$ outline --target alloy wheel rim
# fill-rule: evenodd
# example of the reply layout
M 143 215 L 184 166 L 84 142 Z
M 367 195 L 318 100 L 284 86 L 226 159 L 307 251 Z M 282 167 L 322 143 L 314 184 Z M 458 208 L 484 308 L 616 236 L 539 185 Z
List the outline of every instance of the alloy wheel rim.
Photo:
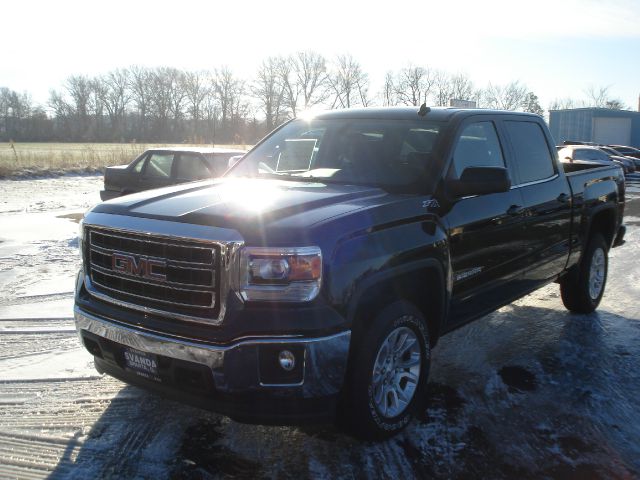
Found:
M 373 399 L 377 412 L 385 418 L 393 418 L 403 413 L 409 405 L 415 394 L 419 379 L 422 356 L 420 344 L 417 335 L 412 329 L 405 327 L 398 327 L 390 332 L 379 348 L 374 365 L 372 379 Z
M 602 248 L 597 248 L 594 252 L 592 258 L 589 275 L 589 295 L 592 300 L 596 300 L 601 293 L 604 285 L 605 271 L 605 255 Z

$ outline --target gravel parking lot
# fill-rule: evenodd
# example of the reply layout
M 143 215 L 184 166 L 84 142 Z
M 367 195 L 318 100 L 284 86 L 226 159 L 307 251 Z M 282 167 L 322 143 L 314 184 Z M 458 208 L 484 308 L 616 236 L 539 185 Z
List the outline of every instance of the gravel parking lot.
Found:
M 330 426 L 268 427 L 239 424 L 220 416 L 165 400 L 95 372 L 90 355 L 80 345 L 73 327 L 72 313 L 74 277 L 80 261 L 77 251 L 77 222 L 83 211 L 99 201 L 100 176 L 82 176 L 0 181 L 0 408 L 0 478 L 174 478 L 181 479 L 282 477 L 349 478 L 640 478 L 640 303 L 640 265 L 635 255 L 640 252 L 640 173 L 628 177 L 627 244 L 610 252 L 610 274 L 603 303 L 597 313 L 585 316 L 569 314 L 563 307 L 555 283 L 443 338 L 433 353 L 429 408 L 400 435 L 384 443 L 361 443 Z

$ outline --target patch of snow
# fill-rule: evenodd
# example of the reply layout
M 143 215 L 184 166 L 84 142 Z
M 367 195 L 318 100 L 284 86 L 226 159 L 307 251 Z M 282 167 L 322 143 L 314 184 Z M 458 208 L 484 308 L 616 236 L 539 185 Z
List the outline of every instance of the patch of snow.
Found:
M 100 376 L 95 369 L 92 356 L 82 347 L 78 345 L 77 349 L 69 351 L 40 354 L 17 358 L 5 359 L 0 359 L 0 381 L 37 381 L 86 378 L 99 378 Z

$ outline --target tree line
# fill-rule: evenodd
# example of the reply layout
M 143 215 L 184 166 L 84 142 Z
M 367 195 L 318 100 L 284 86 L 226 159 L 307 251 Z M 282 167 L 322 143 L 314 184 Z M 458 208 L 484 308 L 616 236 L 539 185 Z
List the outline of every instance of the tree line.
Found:
M 264 59 L 251 78 L 242 78 L 226 67 L 200 71 L 188 71 L 166 66 L 152 68 L 137 66 L 116 69 L 98 76 L 70 75 L 59 88 L 51 89 L 47 105 L 34 104 L 28 92 L 20 94 L 5 87 L 0 88 L 0 141 L 141 142 L 176 143 L 251 144 L 281 123 L 312 107 L 332 109 L 374 105 L 393 106 L 399 105 L 418 106 L 423 103 L 434 106 L 448 106 L 451 99 L 475 101 L 478 107 L 532 112 L 540 115 L 544 113 L 535 94 L 517 80 L 503 85 L 491 83 L 483 88 L 478 87 L 467 74 L 452 73 L 411 64 L 396 71 L 389 71 L 384 78 L 381 91 L 373 92 L 369 75 L 352 55 L 340 55 L 330 60 L 317 52 L 305 51 L 286 56 L 275 56 Z M 607 89 L 597 92 L 608 98 Z

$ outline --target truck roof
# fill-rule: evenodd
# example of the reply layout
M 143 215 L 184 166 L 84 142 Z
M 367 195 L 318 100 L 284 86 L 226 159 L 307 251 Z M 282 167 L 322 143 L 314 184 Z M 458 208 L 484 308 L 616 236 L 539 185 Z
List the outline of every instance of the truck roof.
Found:
M 381 107 L 355 108 L 324 111 L 309 115 L 313 118 L 322 119 L 345 118 L 384 119 L 394 119 L 411 120 L 420 118 L 418 114 L 419 107 L 409 106 L 411 107 Z M 478 114 L 497 114 L 524 115 L 539 118 L 539 116 L 531 113 L 498 110 L 482 109 L 467 109 L 448 107 L 432 107 L 424 116 L 425 119 L 440 121 L 445 121 L 450 119 L 455 116 L 463 116 Z
M 148 149 L 145 151 L 160 152 L 158 151 L 185 152 L 193 152 L 205 154 L 241 154 L 246 153 L 246 150 L 234 149 L 221 148 L 215 147 L 192 147 L 194 146 L 182 147 L 171 146 L 169 147 L 156 147 Z

